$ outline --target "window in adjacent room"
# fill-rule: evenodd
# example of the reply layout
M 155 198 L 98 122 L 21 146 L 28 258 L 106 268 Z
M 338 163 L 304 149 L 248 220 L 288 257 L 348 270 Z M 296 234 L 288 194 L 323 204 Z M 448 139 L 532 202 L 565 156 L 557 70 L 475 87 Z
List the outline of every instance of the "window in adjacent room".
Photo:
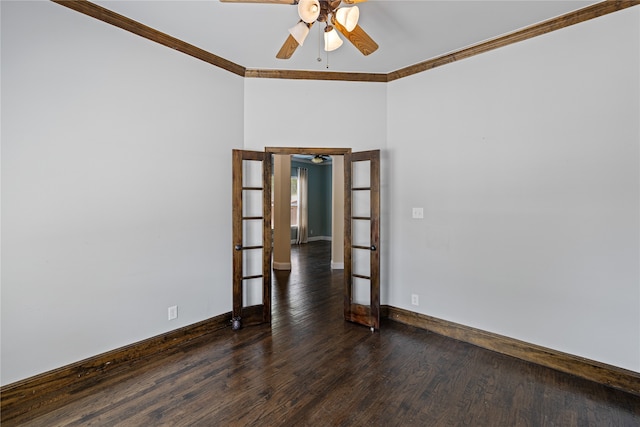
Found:
M 297 227 L 298 215 L 297 216 L 298 206 L 298 187 L 297 168 L 296 170 L 296 176 L 291 176 L 291 207 L 290 209 L 291 227 Z M 274 190 L 271 193 L 271 209 L 274 213 Z M 274 189 L 274 177 L 272 174 L 271 181 L 271 188 Z M 274 218 L 272 214 L 271 223 L 272 230 L 274 226 Z

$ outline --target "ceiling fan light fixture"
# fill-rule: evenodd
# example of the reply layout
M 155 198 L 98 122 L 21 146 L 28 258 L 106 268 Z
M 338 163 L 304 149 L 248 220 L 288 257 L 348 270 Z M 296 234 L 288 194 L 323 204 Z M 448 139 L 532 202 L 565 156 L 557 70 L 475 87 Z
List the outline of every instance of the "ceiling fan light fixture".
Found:
M 336 30 L 331 26 L 326 26 L 324 34 L 324 50 L 328 52 L 335 50 L 340 47 L 343 43 Z
M 359 9 L 356 5 L 352 7 L 346 7 L 340 8 L 336 11 L 335 16 L 337 21 L 349 32 L 353 31 L 357 25 L 359 17 Z
M 304 41 L 309 33 L 310 30 L 306 23 L 300 20 L 295 26 L 289 29 L 289 32 L 292 36 L 298 43 L 301 47 Z
M 324 160 L 320 155 L 316 155 L 311 159 L 312 163 L 317 163 L 315 164 L 323 163 L 324 161 Z
M 312 23 L 317 20 L 320 14 L 320 2 L 317 0 L 300 0 L 298 4 L 298 13 L 303 22 Z

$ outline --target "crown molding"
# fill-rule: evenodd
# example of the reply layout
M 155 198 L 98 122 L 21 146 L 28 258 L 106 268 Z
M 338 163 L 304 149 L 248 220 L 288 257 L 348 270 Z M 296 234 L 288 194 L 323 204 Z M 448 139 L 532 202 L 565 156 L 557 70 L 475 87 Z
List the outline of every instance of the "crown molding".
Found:
M 183 41 L 167 34 L 161 32 L 110 10 L 85 0 L 50 0 L 53 2 L 104 22 L 175 50 L 201 60 L 215 66 L 226 70 L 237 75 L 244 77 L 247 68 Z
M 606 0 L 586 7 L 466 48 L 387 73 L 361 73 L 289 70 L 248 69 L 240 65 L 152 28 L 86 0 L 50 0 L 56 3 L 120 28 L 206 62 L 242 77 L 249 78 L 294 79 L 328 81 L 378 82 L 386 83 L 426 71 L 502 47 L 535 37 L 640 4 L 640 0 Z
M 330 72 L 320 71 L 285 70 L 247 69 L 244 76 L 248 78 L 261 78 L 284 79 L 324 80 L 345 81 L 376 82 L 387 82 L 387 74 L 373 73 Z
M 502 47 L 529 39 L 583 22 L 636 5 L 640 4 L 640 0 L 625 0 L 621 1 L 607 0 L 524 28 L 484 42 L 407 67 L 388 73 L 388 82 L 419 73 L 493 50 Z

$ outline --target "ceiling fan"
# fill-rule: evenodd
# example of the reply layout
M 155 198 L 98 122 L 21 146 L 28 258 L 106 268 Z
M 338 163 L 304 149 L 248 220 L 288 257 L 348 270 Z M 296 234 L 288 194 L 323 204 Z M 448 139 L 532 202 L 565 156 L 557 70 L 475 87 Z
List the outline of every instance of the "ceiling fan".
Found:
M 315 155 L 311 160 L 311 162 L 316 164 L 323 163 L 330 160 L 330 157 L 325 155 Z
M 377 43 L 357 24 L 359 16 L 359 10 L 357 6 L 345 7 L 340 7 L 341 3 L 354 5 L 368 0 L 220 0 L 221 2 L 240 3 L 261 3 L 297 5 L 300 19 L 296 25 L 289 29 L 289 35 L 276 56 L 280 59 L 289 59 L 293 54 L 298 46 L 302 45 L 310 30 L 315 22 L 325 23 L 324 38 L 324 51 L 332 51 L 341 46 L 343 42 L 338 35 L 336 29 L 346 38 L 365 56 L 370 54 L 378 49 Z

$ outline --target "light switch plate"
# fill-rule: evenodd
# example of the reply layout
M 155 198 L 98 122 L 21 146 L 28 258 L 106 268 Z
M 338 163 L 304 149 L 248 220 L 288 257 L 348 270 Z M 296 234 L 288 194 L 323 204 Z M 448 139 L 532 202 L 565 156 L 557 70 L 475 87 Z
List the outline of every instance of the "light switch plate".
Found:
M 423 219 L 424 217 L 423 208 L 419 207 L 414 207 L 412 210 L 412 218 L 417 219 Z

